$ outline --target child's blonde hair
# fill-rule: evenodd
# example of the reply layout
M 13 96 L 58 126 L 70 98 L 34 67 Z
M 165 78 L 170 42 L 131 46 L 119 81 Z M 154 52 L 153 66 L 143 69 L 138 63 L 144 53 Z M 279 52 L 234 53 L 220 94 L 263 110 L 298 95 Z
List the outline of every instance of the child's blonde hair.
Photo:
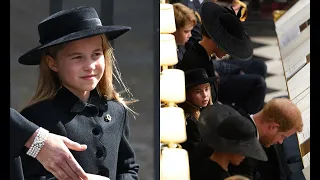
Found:
M 232 176 L 231 176 L 227 178 L 224 179 L 226 180 L 250 180 L 250 179 L 244 176 L 240 175 L 234 175 Z
M 176 27 L 177 31 L 178 30 L 188 24 L 190 24 L 193 26 L 195 26 L 197 22 L 196 16 L 194 11 L 188 7 L 184 5 L 181 3 L 173 3 L 174 12 Z

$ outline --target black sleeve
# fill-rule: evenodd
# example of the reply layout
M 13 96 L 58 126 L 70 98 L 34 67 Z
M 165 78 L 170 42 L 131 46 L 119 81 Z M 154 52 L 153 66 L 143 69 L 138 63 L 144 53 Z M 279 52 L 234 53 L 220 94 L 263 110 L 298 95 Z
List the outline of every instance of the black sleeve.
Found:
M 128 119 L 128 114 L 127 110 L 125 111 L 124 128 L 123 133 L 121 139 L 118 155 L 117 174 L 117 180 L 137 180 L 139 179 L 138 174 L 139 166 L 135 161 L 135 155 L 134 151 L 129 142 L 129 137 L 130 131 Z
M 27 141 L 39 127 L 30 121 L 28 120 L 15 110 L 11 108 L 10 109 L 10 159 L 12 159 L 18 157 L 23 150 L 24 149 L 24 145 Z
M 219 74 L 220 76 L 233 75 L 238 75 L 242 69 L 241 67 L 237 65 L 231 64 L 221 61 L 214 60 L 212 61 L 215 69 Z

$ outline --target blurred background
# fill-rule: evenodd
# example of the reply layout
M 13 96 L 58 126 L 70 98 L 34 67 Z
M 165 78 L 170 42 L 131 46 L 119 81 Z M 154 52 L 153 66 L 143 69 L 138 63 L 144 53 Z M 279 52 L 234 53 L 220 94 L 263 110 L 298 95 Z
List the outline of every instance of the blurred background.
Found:
M 153 83 L 158 70 L 155 72 L 155 61 L 154 50 L 159 47 L 154 48 L 154 16 L 158 18 L 158 14 L 154 14 L 153 8 L 155 2 L 148 0 L 140 0 L 138 4 L 136 1 L 112 0 L 37 0 L 30 1 L 16 0 L 10 0 L 10 62 L 11 100 L 11 107 L 19 111 L 21 110 L 34 93 L 37 84 L 38 66 L 23 66 L 18 63 L 19 56 L 38 45 L 39 38 L 37 28 L 38 23 L 51 14 L 62 9 L 72 8 L 78 6 L 90 6 L 96 9 L 104 25 L 111 24 L 121 24 L 131 26 L 133 29 L 113 42 L 114 51 L 122 76 L 123 80 L 130 89 L 134 97 L 140 101 L 133 105 L 134 111 L 140 114 L 135 117 L 137 119 L 131 118 L 131 143 L 136 152 L 137 162 L 140 166 L 140 178 L 143 180 L 153 180 L 155 176 L 154 155 L 154 144 L 154 98 L 156 98 L 154 91 L 154 86 L 158 87 L 158 83 Z M 157 8 L 159 3 L 157 1 Z

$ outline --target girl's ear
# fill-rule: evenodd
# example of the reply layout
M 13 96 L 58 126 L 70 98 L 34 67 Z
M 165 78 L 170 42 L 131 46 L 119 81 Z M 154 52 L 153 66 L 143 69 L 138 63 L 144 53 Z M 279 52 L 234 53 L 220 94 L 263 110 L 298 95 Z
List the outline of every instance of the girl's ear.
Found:
M 54 71 L 54 72 L 58 72 L 58 70 L 56 60 L 54 60 L 51 56 L 47 55 L 46 58 L 46 62 L 50 69 Z

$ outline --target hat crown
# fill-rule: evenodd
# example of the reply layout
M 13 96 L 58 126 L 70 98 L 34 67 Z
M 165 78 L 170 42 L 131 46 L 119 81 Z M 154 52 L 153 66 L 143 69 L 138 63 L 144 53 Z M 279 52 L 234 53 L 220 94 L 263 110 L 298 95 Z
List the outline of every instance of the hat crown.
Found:
M 225 13 L 221 15 L 218 20 L 220 21 L 220 25 L 232 36 L 240 40 L 242 40 L 245 36 L 242 35 L 246 35 L 247 37 L 247 34 L 242 23 L 239 19 L 235 14 L 227 13 Z
M 202 79 L 204 79 L 208 78 L 208 76 L 205 69 L 201 68 L 194 68 L 196 69 L 191 69 L 186 71 L 185 74 L 185 80 L 186 84 L 192 83 L 198 81 Z
M 232 115 L 228 117 L 227 117 L 218 125 L 217 129 L 217 133 L 222 137 L 229 140 L 244 141 L 251 139 L 256 138 L 256 130 L 253 124 L 246 119 L 242 115 L 238 114 L 240 115 Z
M 57 12 L 57 13 L 51 15 L 47 18 L 40 22 L 38 26 L 38 31 L 40 38 L 39 42 L 42 44 L 46 43 L 72 33 L 86 29 L 92 28 L 98 26 L 102 26 L 101 20 L 100 20 L 98 15 L 95 9 L 91 7 L 86 7 L 83 6 L 71 9 Z

